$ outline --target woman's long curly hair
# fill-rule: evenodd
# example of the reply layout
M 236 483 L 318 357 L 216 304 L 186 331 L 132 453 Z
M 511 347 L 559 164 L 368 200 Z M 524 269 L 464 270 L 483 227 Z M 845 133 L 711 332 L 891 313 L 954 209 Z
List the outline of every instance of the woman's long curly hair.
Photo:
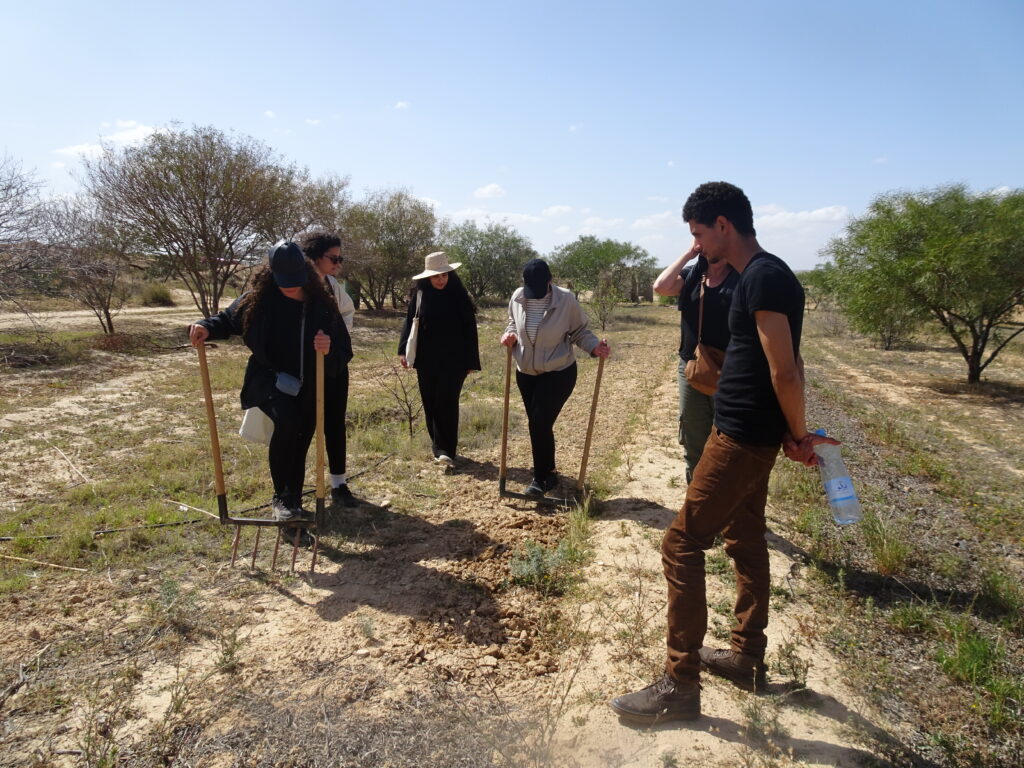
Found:
M 250 290 L 244 295 L 238 309 L 242 312 L 243 333 L 248 332 L 251 320 L 264 304 L 264 299 L 268 291 L 279 289 L 269 264 L 264 264 L 256 270 L 250 279 Z M 308 259 L 305 264 L 307 271 L 307 279 L 303 287 L 304 296 L 303 300 L 307 307 L 317 304 L 325 305 L 332 319 L 341 320 L 337 305 L 333 296 L 328 294 L 324 283 Z
M 421 289 L 423 293 L 420 317 L 429 317 L 432 309 L 437 301 L 453 301 L 460 310 L 474 316 L 477 312 L 477 308 L 464 285 L 454 269 L 448 273 L 448 282 L 445 288 L 440 291 L 433 287 L 429 277 L 414 280 L 410 289 L 410 300 L 414 302 L 416 298 L 416 292 Z

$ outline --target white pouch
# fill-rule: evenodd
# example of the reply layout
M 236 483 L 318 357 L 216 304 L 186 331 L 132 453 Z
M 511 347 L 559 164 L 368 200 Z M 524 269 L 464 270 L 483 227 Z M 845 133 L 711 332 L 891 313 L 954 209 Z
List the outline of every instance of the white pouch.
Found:
M 274 429 L 274 422 L 258 407 L 252 407 L 244 411 L 243 419 L 238 433 L 244 439 L 269 445 Z

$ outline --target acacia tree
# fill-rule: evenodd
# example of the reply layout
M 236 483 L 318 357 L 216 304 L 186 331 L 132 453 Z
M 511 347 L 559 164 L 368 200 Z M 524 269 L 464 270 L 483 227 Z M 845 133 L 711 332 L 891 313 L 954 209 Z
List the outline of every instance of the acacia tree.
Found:
M 845 235 L 831 242 L 824 251 L 833 261 L 837 274 L 836 287 L 840 302 L 865 323 L 872 315 L 883 316 L 895 306 L 902 311 L 915 312 L 936 320 L 951 338 L 967 364 L 967 382 L 974 383 L 1011 340 L 1024 331 L 1024 327 L 1013 322 L 1014 313 L 1024 305 L 1024 190 L 1001 194 L 971 194 L 962 184 L 914 193 L 899 192 L 882 195 L 872 202 L 866 215 L 849 223 Z
M 376 310 L 382 309 L 388 298 L 396 309 L 402 292 L 399 287 L 408 282 L 410 276 L 422 270 L 423 258 L 435 243 L 435 215 L 430 205 L 414 197 L 406 190 L 372 192 L 365 200 L 353 205 L 346 216 L 346 238 L 354 261 L 353 270 L 368 300 Z
M 107 145 L 98 159 L 85 162 L 87 188 L 105 215 L 120 227 L 138 232 L 142 245 L 152 252 L 167 272 L 180 278 L 188 287 L 199 310 L 206 316 L 216 313 L 226 286 L 241 268 L 259 259 L 261 252 L 275 237 L 304 228 L 297 218 L 303 189 L 310 183 L 307 174 L 279 158 L 269 147 L 250 137 L 230 135 L 212 127 L 194 127 L 189 130 L 174 129 L 153 133 L 141 146 L 118 149 Z
M 610 273 L 617 287 L 617 293 L 635 302 L 639 301 L 646 283 L 651 283 L 657 272 L 656 260 L 648 254 L 646 250 L 629 242 L 622 242 L 609 239 L 600 240 L 593 236 L 581 236 L 576 240 L 554 250 L 551 256 L 552 273 L 570 282 L 577 298 L 581 292 L 597 290 L 601 286 L 602 274 Z
M 519 283 L 523 266 L 530 260 L 538 256 L 528 239 L 507 224 L 489 223 L 482 229 L 473 221 L 454 226 L 447 222 L 442 224 L 439 240 L 450 261 L 462 262 L 461 279 L 475 302 L 488 296 L 507 299 Z
M 17 302 L 17 297 L 21 290 L 39 281 L 43 275 L 45 261 L 40 258 L 39 244 L 33 237 L 38 209 L 38 191 L 41 184 L 32 173 L 25 171 L 17 161 L 6 155 L 0 158 L 0 299 Z
M 61 272 L 61 284 L 66 294 L 88 308 L 95 314 L 105 334 L 114 334 L 113 319 L 123 306 L 128 293 L 124 276 L 129 264 L 129 254 L 133 240 L 132 234 L 98 214 L 90 200 L 80 198 L 51 200 L 44 208 L 43 220 L 47 237 L 48 260 L 59 265 Z

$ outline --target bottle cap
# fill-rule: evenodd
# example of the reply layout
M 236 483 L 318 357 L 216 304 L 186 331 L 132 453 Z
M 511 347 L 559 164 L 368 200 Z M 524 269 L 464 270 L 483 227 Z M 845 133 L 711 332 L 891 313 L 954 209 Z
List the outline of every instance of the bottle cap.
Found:
M 820 428 L 816 430 L 815 429 L 814 434 L 821 436 L 826 436 L 826 431 L 824 428 Z

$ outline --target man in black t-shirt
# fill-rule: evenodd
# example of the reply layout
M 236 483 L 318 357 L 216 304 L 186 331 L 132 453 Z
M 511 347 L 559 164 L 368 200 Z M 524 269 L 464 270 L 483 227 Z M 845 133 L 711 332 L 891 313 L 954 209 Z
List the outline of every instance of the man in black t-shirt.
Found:
M 739 280 L 739 274 L 720 256 L 709 261 L 695 244 L 657 277 L 653 286 L 654 292 L 666 296 L 678 296 L 678 307 L 680 311 L 680 336 L 678 376 L 679 392 L 679 442 L 684 447 L 685 473 L 687 485 L 692 481 L 693 471 L 699 460 L 713 425 L 715 410 L 713 396 L 705 394 L 692 386 L 686 378 L 685 369 L 687 362 L 693 359 L 700 334 L 700 342 L 725 351 L 729 340 L 728 316 L 734 290 Z M 700 298 L 701 286 L 707 276 L 702 311 Z
M 741 189 L 721 181 L 699 186 L 684 205 L 683 214 L 698 247 L 710 258 L 723 257 L 740 275 L 729 314 L 730 340 L 715 399 L 715 423 L 681 509 L 662 540 L 662 560 L 668 586 L 667 657 L 664 677 L 640 691 L 617 698 L 610 703 L 622 719 L 642 724 L 698 718 L 700 714 L 700 666 L 749 690 L 763 689 L 766 682 L 764 664 L 770 581 L 765 515 L 769 475 L 781 446 L 789 459 L 814 466 L 813 445 L 834 440 L 808 433 L 805 422 L 802 361 L 799 352 L 804 300 L 802 287 L 784 261 L 763 251 L 756 239 L 751 204 Z M 729 650 L 702 647 L 707 625 L 704 555 L 719 534 L 724 538 L 726 553 L 735 561 L 737 586 L 736 619 Z

